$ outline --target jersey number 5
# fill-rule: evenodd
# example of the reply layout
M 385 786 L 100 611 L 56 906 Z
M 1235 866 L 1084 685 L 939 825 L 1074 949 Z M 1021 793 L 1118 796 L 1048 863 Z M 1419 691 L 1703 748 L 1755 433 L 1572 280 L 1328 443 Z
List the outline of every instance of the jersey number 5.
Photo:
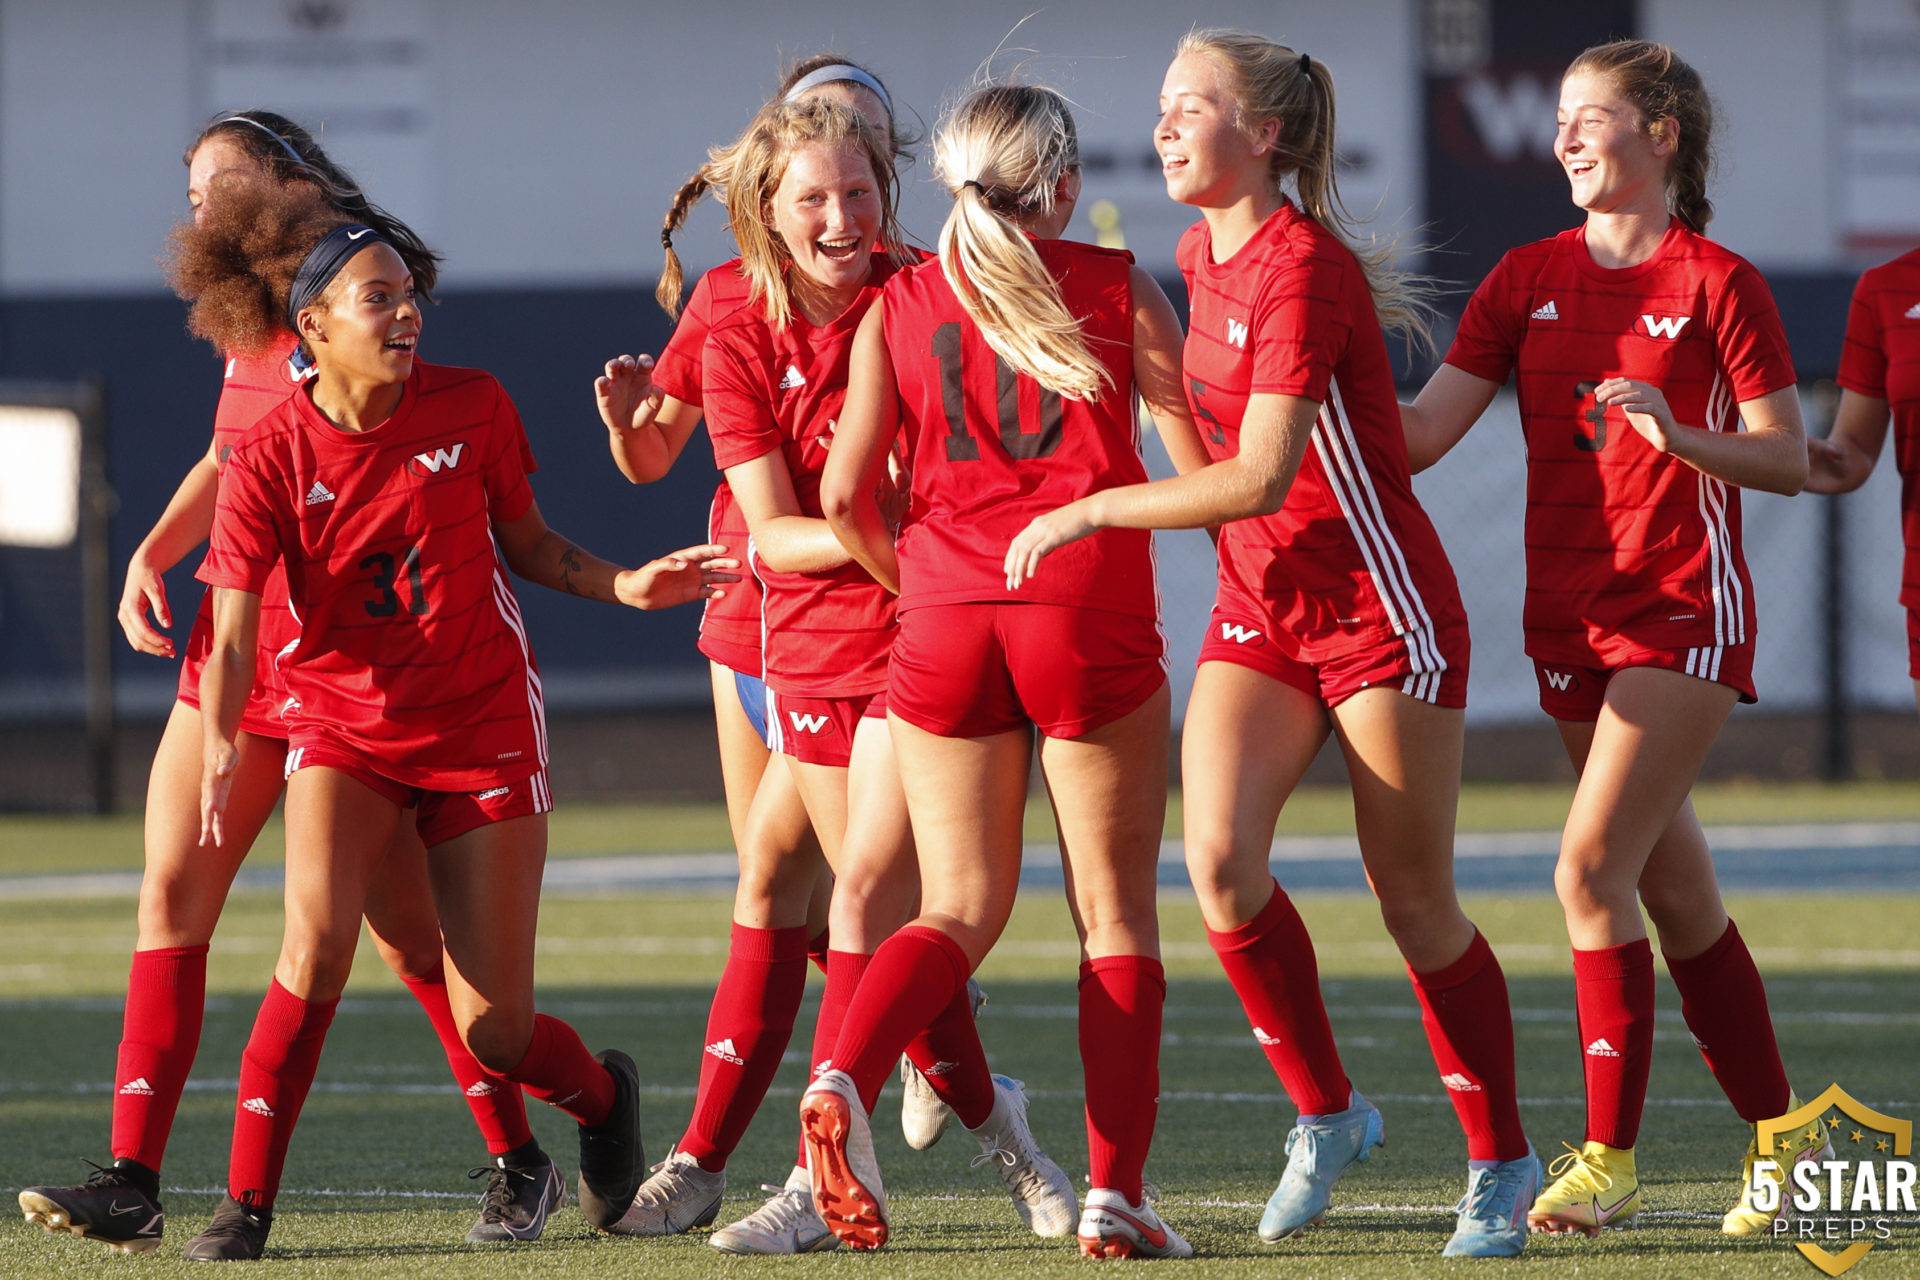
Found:
M 374 571 L 372 586 L 379 593 L 378 598 L 364 602 L 366 613 L 375 618 L 396 616 L 399 611 L 400 598 L 394 587 L 396 580 L 396 564 L 393 556 L 386 552 L 376 552 L 365 557 L 358 563 L 361 569 Z M 420 550 L 417 545 L 408 548 L 400 566 L 407 574 L 411 598 L 406 611 L 413 616 L 425 615 L 428 611 L 420 562 Z
M 1585 410 L 1582 415 L 1585 421 L 1592 425 L 1592 435 L 1576 430 L 1573 435 L 1573 444 L 1582 451 L 1597 452 L 1604 450 L 1607 439 L 1607 418 L 1605 408 L 1599 405 L 1596 399 L 1592 407 Z M 1577 398 L 1583 401 L 1592 396 L 1599 384 L 1594 381 L 1580 381 L 1576 387 Z
M 1017 375 L 997 354 L 995 358 L 998 428 L 1002 445 L 1010 458 L 1028 460 L 1053 456 L 1062 441 L 1063 408 L 1060 393 L 1044 387 L 1039 388 L 1039 425 L 1031 431 L 1020 419 Z M 979 444 L 968 430 L 964 389 L 964 361 L 960 323 L 950 322 L 938 325 L 931 340 L 932 353 L 940 362 L 943 409 L 949 432 L 946 442 L 946 456 L 949 461 L 979 460 Z

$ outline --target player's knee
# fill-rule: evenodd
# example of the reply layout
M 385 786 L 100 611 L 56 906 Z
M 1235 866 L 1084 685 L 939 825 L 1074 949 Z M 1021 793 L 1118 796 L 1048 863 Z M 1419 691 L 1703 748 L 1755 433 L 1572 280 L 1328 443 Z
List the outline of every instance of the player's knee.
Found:
M 1258 875 L 1250 873 L 1246 858 L 1240 857 L 1230 831 L 1190 832 L 1186 842 L 1186 860 L 1190 881 L 1203 906 L 1223 906 L 1244 898 L 1251 887 L 1264 888 L 1271 878 L 1262 858 Z
M 811 899 L 817 876 L 817 864 L 811 860 L 756 850 L 742 855 L 738 893 L 740 899 L 768 907 L 803 905 Z
M 349 938 L 327 935 L 298 938 L 290 936 L 285 940 L 276 973 L 282 985 L 305 1000 L 321 1002 L 337 999 L 344 989 L 350 974 L 357 938 L 356 934 Z
M 1634 886 L 1609 870 L 1595 850 L 1568 843 L 1563 845 L 1561 856 L 1555 868 L 1554 881 L 1556 894 L 1563 907 L 1570 915 L 1585 916 L 1617 911 L 1624 902 L 1631 905 L 1634 897 Z
M 520 1066 L 527 1053 L 532 1038 L 532 1021 L 530 1016 L 519 1016 L 515 1012 L 494 1007 L 460 1030 L 469 1051 L 485 1070 L 496 1075 L 509 1075 Z

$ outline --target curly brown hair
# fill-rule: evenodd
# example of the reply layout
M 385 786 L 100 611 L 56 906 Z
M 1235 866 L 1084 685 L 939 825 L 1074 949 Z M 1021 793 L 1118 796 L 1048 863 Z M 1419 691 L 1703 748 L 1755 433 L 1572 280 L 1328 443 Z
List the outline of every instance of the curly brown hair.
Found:
M 269 349 L 286 330 L 285 312 L 293 281 L 304 258 L 333 228 L 349 221 L 303 184 L 282 184 L 241 170 L 216 175 L 201 220 L 182 224 L 171 233 L 163 266 L 168 283 L 181 298 L 191 303 L 188 330 L 226 354 L 255 355 Z

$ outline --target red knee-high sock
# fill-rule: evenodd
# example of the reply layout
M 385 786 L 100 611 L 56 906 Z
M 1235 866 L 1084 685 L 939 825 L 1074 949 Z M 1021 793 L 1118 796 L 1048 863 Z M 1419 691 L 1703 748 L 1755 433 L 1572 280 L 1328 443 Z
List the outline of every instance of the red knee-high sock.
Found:
M 1502 969 L 1484 937 L 1476 931 L 1470 945 L 1459 959 L 1442 969 L 1424 974 L 1408 969 L 1422 1011 L 1423 1022 L 1436 1065 L 1467 1138 L 1469 1159 L 1485 1161 L 1522 1159 L 1530 1148 L 1519 1118 L 1515 1082 L 1514 1039 L 1509 996 Z
M 826 978 L 811 1045 L 808 1075 L 809 1081 L 829 1068 L 834 1046 L 854 993 L 873 957 L 864 953 L 828 950 L 823 968 Z M 805 1166 L 807 1162 L 805 1139 L 803 1135 L 799 1141 L 798 1165 Z M 827 941 L 823 932 L 819 941 Z
M 697 1095 L 692 1118 L 677 1147 L 710 1171 L 722 1170 L 761 1103 L 790 1040 L 806 980 L 807 940 L 804 926 L 768 930 L 735 924 L 732 929 L 728 960 L 715 993 L 708 1020 Z
M 936 1093 L 967 1128 L 976 1128 L 989 1119 L 995 1098 L 992 1077 L 975 1024 L 965 979 L 939 1015 L 906 1046 L 905 1053 Z
M 1337 1050 L 1319 987 L 1315 953 L 1309 934 L 1286 892 L 1275 881 L 1272 898 L 1253 920 L 1226 932 L 1208 931 L 1208 938 L 1244 1008 L 1258 1040 L 1299 1113 L 1310 1115 L 1343 1111 L 1349 1107 L 1352 1089 Z
M 270 1208 L 276 1197 L 290 1139 L 312 1084 L 323 1045 L 338 1002 L 309 1002 L 294 995 L 275 980 L 271 984 L 256 1018 L 241 1066 L 228 1183 L 230 1196 L 259 1208 Z
M 962 993 L 971 967 L 960 946 L 940 930 L 911 924 L 896 932 L 877 950 L 856 991 L 830 1056 L 832 1065 L 852 1077 L 868 1110 L 907 1044 L 929 1025 L 929 1010 L 947 1010 L 958 991 Z
M 571 1025 L 548 1015 L 536 1014 L 530 1044 L 520 1063 L 504 1077 L 521 1085 L 535 1099 L 549 1103 L 583 1124 L 597 1124 L 605 1119 L 614 1102 L 613 1076 L 591 1055 Z
M 808 940 L 806 950 L 807 959 L 824 975 L 827 973 L 830 944 L 830 930 L 823 927 L 821 931 Z
M 1644 1106 L 1653 1048 L 1655 982 L 1651 947 L 1646 938 L 1608 948 L 1573 951 L 1579 1033 L 1587 1096 L 1586 1139 L 1616 1148 L 1634 1147 Z
M 1085 1084 L 1085 1109 L 1092 1186 L 1116 1190 L 1134 1205 L 1142 1200 L 1142 1173 L 1156 1124 L 1159 1088 L 1158 1065 L 1166 987 L 1162 962 L 1146 956 L 1106 956 L 1082 963 L 1079 982 L 1079 1045 Z
M 199 1045 L 204 1013 L 208 945 L 194 947 L 153 949 L 133 952 L 116 1072 L 111 1151 L 114 1157 L 130 1159 L 157 1171 L 160 1167 L 177 1108 Z
M 451 1011 L 443 967 L 437 964 L 430 975 L 403 976 L 403 980 L 423 1009 L 441 1045 L 452 1074 L 461 1089 L 490 1154 L 501 1155 L 521 1147 L 533 1138 L 519 1086 L 485 1071 L 464 1044 Z
M 1731 919 L 1720 939 L 1700 955 L 1681 961 L 1666 956 L 1667 966 L 1681 997 L 1683 1017 L 1708 1066 L 1742 1119 L 1750 1123 L 1786 1114 L 1791 1092 L 1777 1045 L 1763 982 L 1747 947 Z

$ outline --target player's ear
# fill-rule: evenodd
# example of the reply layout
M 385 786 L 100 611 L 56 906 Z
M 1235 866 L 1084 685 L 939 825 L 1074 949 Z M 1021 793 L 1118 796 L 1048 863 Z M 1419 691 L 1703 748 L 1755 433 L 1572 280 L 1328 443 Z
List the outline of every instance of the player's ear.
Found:
M 1277 116 L 1262 122 L 1254 137 L 1254 155 L 1266 155 L 1278 149 L 1282 127 L 1282 122 Z
M 299 337 L 309 342 L 319 342 L 324 343 L 326 339 L 322 323 L 316 307 L 310 306 L 301 309 L 296 318 L 296 332 Z

